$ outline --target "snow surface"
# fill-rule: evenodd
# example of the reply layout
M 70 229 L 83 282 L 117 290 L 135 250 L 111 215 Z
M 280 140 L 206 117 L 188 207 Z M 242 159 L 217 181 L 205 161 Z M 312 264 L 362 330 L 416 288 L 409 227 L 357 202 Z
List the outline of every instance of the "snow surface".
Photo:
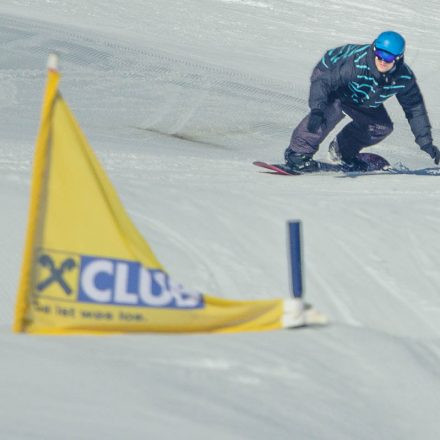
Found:
M 348 0 L 148 0 L 2 0 L 0 7 L 0 230 L 0 439 L 82 439 L 99 438 L 198 439 L 440 439 L 440 291 L 440 193 L 439 180 L 425 171 L 434 167 L 431 159 L 418 149 L 396 100 L 387 106 L 395 122 L 394 134 L 370 151 L 382 152 L 393 164 L 402 163 L 418 172 L 409 175 L 272 177 L 252 166 L 252 160 L 280 161 L 292 129 L 307 110 L 308 75 L 325 50 L 341 44 L 370 42 L 381 30 L 394 29 L 407 36 L 407 60 L 417 74 L 432 121 L 434 138 L 440 143 L 439 27 L 440 7 L 437 1 L 390 0 L 385 4 L 378 0 L 361 3 Z M 326 328 L 227 335 L 128 335 L 101 337 L 40 337 L 12 334 L 11 327 L 26 225 L 31 164 L 46 74 L 45 63 L 50 51 L 60 53 L 63 76 L 60 88 L 121 196 L 128 211 L 172 277 L 186 286 L 226 298 L 248 299 L 289 296 L 285 221 L 295 218 L 303 221 L 306 299 L 328 315 L 333 323 Z M 317 156 L 325 159 L 326 142 Z

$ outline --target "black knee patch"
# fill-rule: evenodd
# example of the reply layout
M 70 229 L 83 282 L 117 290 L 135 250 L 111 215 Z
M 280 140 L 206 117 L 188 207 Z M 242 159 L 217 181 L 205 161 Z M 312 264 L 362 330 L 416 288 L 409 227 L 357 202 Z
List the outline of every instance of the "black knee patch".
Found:
M 384 138 L 389 135 L 390 135 L 393 130 L 393 123 L 386 124 L 382 124 L 376 123 L 377 124 L 372 124 L 368 125 L 368 131 L 370 136 L 376 138 Z

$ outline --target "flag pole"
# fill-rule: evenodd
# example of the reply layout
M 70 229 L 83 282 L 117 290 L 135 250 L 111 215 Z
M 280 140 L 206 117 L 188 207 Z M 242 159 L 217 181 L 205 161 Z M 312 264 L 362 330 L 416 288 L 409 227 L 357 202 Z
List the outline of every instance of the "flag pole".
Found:
M 47 65 L 48 72 L 42 106 L 40 125 L 35 149 L 30 194 L 29 211 L 25 243 L 21 271 L 14 316 L 13 329 L 16 333 L 24 331 L 26 323 L 26 315 L 28 307 L 28 292 L 32 287 L 33 281 L 32 264 L 38 244 L 38 234 L 40 226 L 41 209 L 40 202 L 43 195 L 45 181 L 47 176 L 48 151 L 51 127 L 50 118 L 55 100 L 58 92 L 58 85 L 60 76 L 58 69 L 58 56 L 53 53 L 49 55 Z

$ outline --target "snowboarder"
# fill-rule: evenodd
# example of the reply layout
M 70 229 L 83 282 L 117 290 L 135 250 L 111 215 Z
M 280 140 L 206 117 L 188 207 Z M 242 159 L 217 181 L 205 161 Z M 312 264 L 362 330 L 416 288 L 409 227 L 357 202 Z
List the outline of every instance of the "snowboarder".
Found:
M 339 122 L 347 115 L 352 119 L 339 133 L 329 146 L 329 154 L 332 159 L 341 163 L 346 170 L 361 171 L 366 170 L 366 164 L 355 156 L 361 149 L 378 143 L 392 132 L 393 124 L 383 104 L 385 100 L 395 95 L 403 109 L 418 146 L 434 159 L 435 165 L 440 163 L 440 151 L 433 143 L 430 124 L 423 98 L 412 70 L 404 62 L 405 39 L 395 31 L 387 31 L 380 34 L 372 44 L 358 45 L 350 44 L 327 51 L 312 72 L 309 100 L 310 112 L 299 124 L 293 132 L 289 146 L 284 153 L 287 167 L 299 171 L 315 171 L 319 165 L 311 158 L 318 150 L 320 144 Z

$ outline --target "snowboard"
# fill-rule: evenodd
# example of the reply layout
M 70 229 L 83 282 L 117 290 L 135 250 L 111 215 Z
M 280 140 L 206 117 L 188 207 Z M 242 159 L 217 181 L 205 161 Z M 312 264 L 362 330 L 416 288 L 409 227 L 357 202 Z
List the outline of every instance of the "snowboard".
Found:
M 386 159 L 379 155 L 374 153 L 358 153 L 357 158 L 367 163 L 368 167 L 366 171 L 346 171 L 340 164 L 318 161 L 319 168 L 315 171 L 294 171 L 290 169 L 283 164 L 272 164 L 260 161 L 254 161 L 253 164 L 260 167 L 270 170 L 268 173 L 283 175 L 291 175 L 314 174 L 324 172 L 354 172 L 359 173 L 386 170 L 392 168 Z

